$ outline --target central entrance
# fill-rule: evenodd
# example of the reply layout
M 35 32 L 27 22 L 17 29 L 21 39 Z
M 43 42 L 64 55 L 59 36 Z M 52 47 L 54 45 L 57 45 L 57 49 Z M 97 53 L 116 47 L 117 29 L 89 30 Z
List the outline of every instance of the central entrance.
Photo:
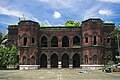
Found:
M 62 68 L 68 68 L 69 66 L 69 56 L 65 53 L 64 55 L 63 53 L 62 60 Z
M 54 53 L 51 57 L 51 68 L 58 68 L 58 56 Z

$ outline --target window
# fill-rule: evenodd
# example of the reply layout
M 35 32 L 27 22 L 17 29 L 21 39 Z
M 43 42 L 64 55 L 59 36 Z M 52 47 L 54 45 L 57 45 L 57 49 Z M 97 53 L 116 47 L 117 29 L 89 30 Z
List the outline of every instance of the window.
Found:
M 41 47 L 47 47 L 47 39 L 44 35 L 41 39 Z
M 24 37 L 24 42 L 23 40 L 24 44 L 22 45 L 26 46 L 27 44 L 27 39 L 28 38 Z
M 80 38 L 77 36 L 76 35 L 73 39 L 73 46 L 80 46 Z
M 93 45 L 96 45 L 97 44 L 96 37 L 97 36 L 94 36 L 94 40 Z
M 51 41 L 51 47 L 58 47 L 58 40 L 56 36 L 54 36 Z
M 88 37 L 86 35 L 85 39 L 85 43 L 88 43 Z
M 35 41 L 35 40 L 36 39 L 32 38 L 32 42 L 34 45 Z
M 110 38 L 107 38 L 107 43 L 110 43 Z
M 64 36 L 62 40 L 62 47 L 69 47 L 69 40 L 67 36 Z
M 100 41 L 102 44 L 102 38 L 100 36 Z

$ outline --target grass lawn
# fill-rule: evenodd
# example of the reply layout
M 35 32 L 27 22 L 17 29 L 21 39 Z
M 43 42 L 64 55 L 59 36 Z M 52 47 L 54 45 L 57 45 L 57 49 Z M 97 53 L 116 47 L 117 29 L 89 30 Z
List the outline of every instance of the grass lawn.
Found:
M 40 69 L 38 70 L 0 70 L 0 80 L 120 80 L 120 72 L 116 72 L 108 73 L 103 72 L 100 70 L 90 70 L 74 69 Z M 81 71 L 86 71 L 86 73 L 82 74 L 84 73 L 78 73 Z

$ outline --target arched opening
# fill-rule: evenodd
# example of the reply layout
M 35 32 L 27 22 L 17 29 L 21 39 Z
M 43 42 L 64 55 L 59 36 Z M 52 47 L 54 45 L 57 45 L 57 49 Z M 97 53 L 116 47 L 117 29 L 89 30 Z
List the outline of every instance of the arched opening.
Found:
M 107 42 L 109 45 L 110 41 L 110 37 L 107 38 Z
M 73 60 L 73 67 L 75 68 L 76 67 L 80 67 L 80 58 L 79 54 L 74 54 L 72 58 Z
M 51 47 L 58 47 L 58 38 L 55 36 L 54 36 L 51 41 Z
M 35 57 L 33 55 L 31 58 L 31 59 L 30 63 L 31 61 L 31 65 L 35 65 Z
M 58 56 L 54 53 L 51 57 L 51 68 L 58 68 Z
M 64 55 L 63 53 L 62 60 L 62 68 L 68 68 L 69 66 L 69 56 L 65 53 Z
M 36 43 L 35 42 L 35 38 L 33 36 L 32 38 L 32 44 Z
M 69 47 L 69 40 L 67 36 L 64 36 L 62 40 L 62 47 Z
M 98 44 L 97 43 L 96 36 L 94 36 L 93 46 L 94 45 Z
M 73 39 L 73 46 L 80 46 L 80 38 L 77 36 L 76 35 Z
M 24 37 L 23 41 L 23 45 L 26 46 L 27 44 L 27 37 Z
M 93 64 L 97 64 L 97 55 L 95 55 L 97 54 L 93 55 Z
M 44 54 L 42 54 L 40 60 L 40 67 L 42 68 L 46 68 L 47 66 L 47 56 Z
M 85 36 L 85 43 L 88 43 L 88 36 Z
M 84 57 L 84 64 L 88 64 L 88 56 L 86 54 Z
M 27 65 L 27 60 L 26 56 L 23 56 L 23 65 Z
M 44 35 L 41 39 L 41 47 L 47 47 L 47 39 Z

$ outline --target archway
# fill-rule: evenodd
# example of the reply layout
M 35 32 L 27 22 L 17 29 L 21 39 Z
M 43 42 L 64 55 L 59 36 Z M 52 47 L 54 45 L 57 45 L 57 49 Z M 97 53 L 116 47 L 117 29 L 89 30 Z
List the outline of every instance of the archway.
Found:
M 54 53 L 51 57 L 51 68 L 58 68 L 58 56 Z
M 40 67 L 42 68 L 46 68 L 47 66 L 47 56 L 44 54 L 42 54 L 40 60 Z
M 75 68 L 76 67 L 80 67 L 80 59 L 79 54 L 74 54 L 72 58 L 73 60 L 73 67 Z
M 62 68 L 66 68 L 69 67 L 69 56 L 67 54 L 63 54 L 62 59 Z

